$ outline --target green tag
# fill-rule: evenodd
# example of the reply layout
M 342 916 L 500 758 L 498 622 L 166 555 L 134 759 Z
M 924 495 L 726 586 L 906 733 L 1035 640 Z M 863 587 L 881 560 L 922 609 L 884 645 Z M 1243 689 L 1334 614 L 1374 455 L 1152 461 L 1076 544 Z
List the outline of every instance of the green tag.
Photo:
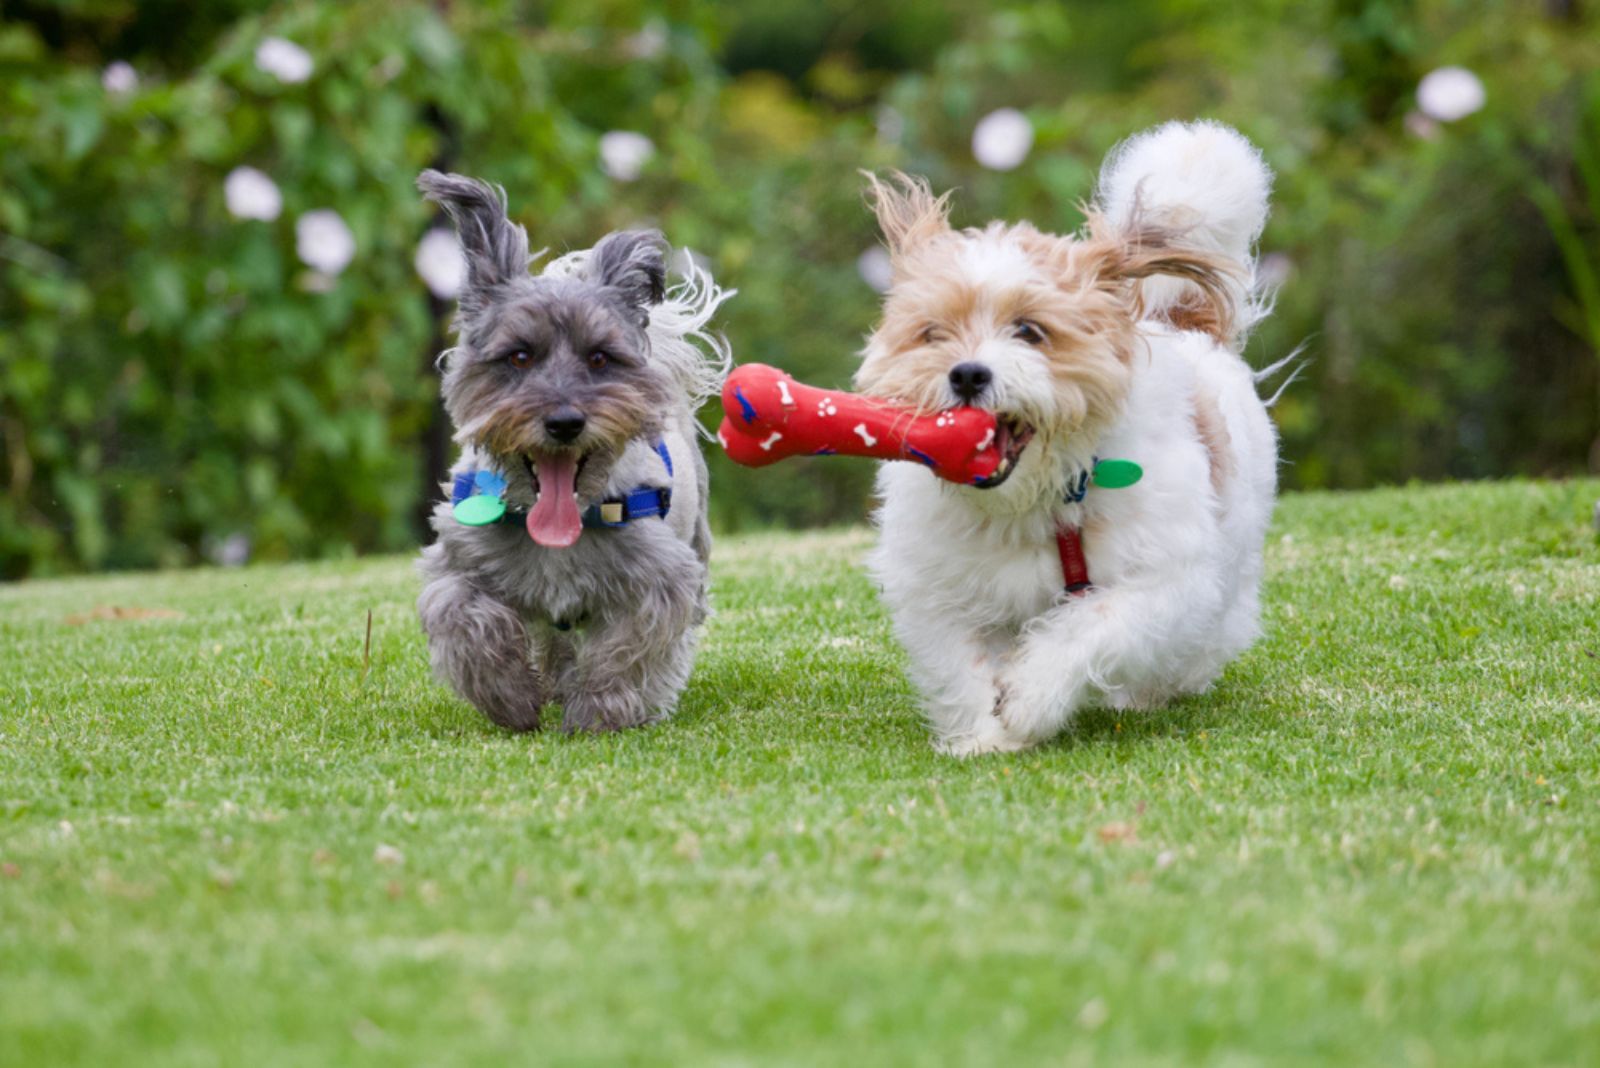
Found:
M 471 526 L 484 526 L 498 522 L 506 512 L 505 502 L 499 497 L 480 494 L 469 497 L 454 505 L 453 516 L 461 524 Z
M 1136 462 L 1124 459 L 1108 459 L 1098 461 L 1093 472 L 1093 484 L 1099 487 L 1110 489 L 1126 488 L 1139 482 L 1143 475 L 1142 467 Z

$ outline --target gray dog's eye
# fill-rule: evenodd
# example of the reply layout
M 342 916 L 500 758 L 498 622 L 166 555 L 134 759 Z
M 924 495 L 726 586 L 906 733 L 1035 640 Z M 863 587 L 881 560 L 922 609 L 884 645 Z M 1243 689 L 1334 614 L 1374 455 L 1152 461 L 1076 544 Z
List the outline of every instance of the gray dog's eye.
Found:
M 515 350 L 505 355 L 505 361 L 511 366 L 520 370 L 524 370 L 531 366 L 533 362 L 532 355 L 525 350 Z
M 608 364 L 610 359 L 609 354 L 602 350 L 595 350 L 590 352 L 587 358 L 587 363 L 590 368 L 597 371 L 604 369 Z

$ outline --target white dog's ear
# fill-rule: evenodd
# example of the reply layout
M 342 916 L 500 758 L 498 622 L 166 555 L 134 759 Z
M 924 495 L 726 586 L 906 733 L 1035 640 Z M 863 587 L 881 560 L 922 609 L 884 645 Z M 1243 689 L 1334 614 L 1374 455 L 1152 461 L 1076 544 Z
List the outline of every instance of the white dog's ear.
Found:
M 875 214 L 892 258 L 898 259 L 909 251 L 941 233 L 948 232 L 948 192 L 935 198 L 927 181 L 895 170 L 886 181 L 871 172 L 861 171 L 868 184 L 866 195 L 869 205 Z
M 1126 226 L 1113 226 L 1104 216 L 1090 212 L 1089 239 L 1083 243 L 1081 263 L 1086 263 L 1103 285 L 1111 285 L 1125 292 L 1139 318 L 1149 310 L 1182 329 L 1201 330 L 1226 343 L 1235 336 L 1238 292 L 1242 283 L 1243 269 L 1226 256 L 1186 242 L 1184 232 L 1151 222 L 1147 217 L 1135 216 Z M 1145 308 L 1144 289 L 1136 283 L 1158 276 L 1190 283 L 1180 304 L 1152 309 Z

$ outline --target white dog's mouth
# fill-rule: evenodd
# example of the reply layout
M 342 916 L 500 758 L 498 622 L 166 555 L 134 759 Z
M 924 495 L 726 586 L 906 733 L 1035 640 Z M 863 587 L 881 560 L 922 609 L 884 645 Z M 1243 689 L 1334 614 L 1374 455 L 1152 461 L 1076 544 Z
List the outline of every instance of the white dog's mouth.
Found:
M 978 488 L 989 489 L 997 487 L 1006 481 L 1015 469 L 1024 451 L 1035 435 L 1034 427 L 1013 416 L 1000 415 L 997 422 L 996 447 L 1001 455 L 1001 460 L 994 474 L 976 484 Z

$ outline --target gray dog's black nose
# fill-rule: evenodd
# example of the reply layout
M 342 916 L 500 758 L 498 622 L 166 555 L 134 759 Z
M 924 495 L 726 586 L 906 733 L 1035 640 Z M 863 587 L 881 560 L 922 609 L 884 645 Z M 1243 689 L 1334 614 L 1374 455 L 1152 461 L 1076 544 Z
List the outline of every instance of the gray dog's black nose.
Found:
M 586 417 L 576 409 L 571 407 L 562 407 L 545 418 L 545 430 L 552 439 L 563 444 L 571 443 L 581 434 L 586 424 Z
M 969 361 L 956 364 L 949 372 L 949 382 L 954 393 L 963 401 L 970 402 L 974 400 L 989 386 L 993 379 L 992 371 L 982 363 Z

